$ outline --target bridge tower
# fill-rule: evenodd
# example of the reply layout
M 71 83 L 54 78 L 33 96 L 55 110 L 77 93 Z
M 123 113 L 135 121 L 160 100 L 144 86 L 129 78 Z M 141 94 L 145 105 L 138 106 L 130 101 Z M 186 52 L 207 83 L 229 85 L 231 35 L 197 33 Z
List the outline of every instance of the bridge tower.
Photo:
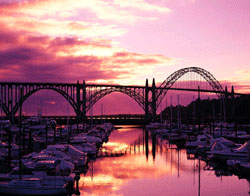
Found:
M 83 122 L 86 122 L 86 87 L 85 80 L 83 80 L 83 85 L 82 89 L 83 87 L 82 92 L 82 117 L 81 115 Z
M 87 100 L 86 95 L 86 86 L 85 81 L 84 79 L 82 84 L 81 86 L 78 80 L 77 83 L 77 89 L 76 94 L 77 100 L 76 104 L 77 106 L 77 110 L 76 114 L 77 120 L 78 123 L 84 121 L 82 122 L 86 122 L 86 98 Z
M 152 87 L 151 92 L 152 90 L 152 100 L 151 105 L 152 113 L 152 117 L 153 121 L 154 121 L 158 120 L 156 118 L 156 108 L 157 110 L 156 101 L 156 89 L 155 82 L 155 78 L 153 78 Z
M 145 118 L 146 122 L 152 121 L 156 121 L 156 111 L 157 107 L 156 100 L 156 91 L 155 80 L 153 77 L 152 86 L 153 87 L 149 87 L 148 83 L 148 79 L 146 79 L 145 92 Z M 150 100 L 149 95 L 150 91 L 152 96 Z
M 149 100 L 148 96 L 149 92 L 148 81 L 148 79 L 146 79 L 145 92 L 145 121 L 148 122 L 149 120 Z

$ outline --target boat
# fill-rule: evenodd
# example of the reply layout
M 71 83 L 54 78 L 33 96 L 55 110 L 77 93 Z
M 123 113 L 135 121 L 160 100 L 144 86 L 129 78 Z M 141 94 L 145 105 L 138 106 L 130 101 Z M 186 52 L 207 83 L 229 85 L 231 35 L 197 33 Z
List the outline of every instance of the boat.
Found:
M 188 149 L 193 149 L 198 147 L 199 146 L 205 146 L 205 145 L 210 143 L 210 141 L 211 137 L 209 137 L 206 135 L 199 135 L 195 138 L 197 139 L 192 141 L 187 141 L 185 147 Z
M 9 173 L 4 174 L 0 174 L 0 181 L 10 181 L 14 179 L 18 179 L 19 178 L 19 174 L 20 172 L 18 167 L 15 167 L 17 168 L 13 168 Z M 29 170 L 25 170 L 23 171 L 22 172 L 22 178 L 34 178 L 34 177 L 38 178 L 46 176 L 46 173 L 43 171 L 35 171 Z
M 68 175 L 62 175 L 60 172 L 59 175 L 48 175 L 47 171 L 45 171 L 41 170 L 41 171 L 30 169 L 24 169 L 26 170 L 22 170 L 21 177 L 25 179 L 32 178 L 37 178 L 46 180 L 51 181 L 51 180 L 60 181 L 64 180 L 66 184 L 67 183 L 75 181 L 74 180 L 75 175 L 72 173 Z M 0 181 L 3 182 L 12 181 L 10 180 L 18 179 L 19 177 L 19 168 L 17 167 L 15 168 L 13 168 L 9 173 L 5 174 L 0 174 Z M 58 166 L 60 167 L 58 169 L 60 170 L 62 166 Z
M 208 158 L 211 160 L 223 160 L 221 161 L 230 160 L 244 160 L 244 161 L 249 159 L 249 142 L 245 142 L 244 144 L 237 148 L 231 148 L 227 146 L 221 142 L 215 142 L 211 149 L 208 153 Z
M 239 162 L 236 166 L 236 168 L 238 172 L 241 176 L 249 176 L 250 174 L 250 162 L 240 161 L 242 162 Z
M 54 195 L 65 194 L 67 193 L 66 188 L 64 181 L 54 180 L 49 181 L 46 179 L 47 180 L 36 178 L 27 178 L 25 179 L 15 179 L 8 182 L 0 182 L 0 193 L 3 194 L 25 195 Z

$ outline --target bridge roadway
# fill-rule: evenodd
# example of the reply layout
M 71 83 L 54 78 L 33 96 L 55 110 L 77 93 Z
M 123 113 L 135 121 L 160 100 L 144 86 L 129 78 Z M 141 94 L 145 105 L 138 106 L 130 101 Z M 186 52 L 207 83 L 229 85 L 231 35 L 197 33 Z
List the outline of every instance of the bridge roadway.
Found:
M 77 87 L 77 83 L 61 83 L 43 82 L 0 82 L 0 85 L 5 86 L 9 86 L 19 84 L 17 85 L 24 86 L 37 85 L 37 86 L 41 85 L 46 86 L 50 86 L 59 85 L 63 87 L 66 87 L 71 86 L 76 88 Z M 228 94 L 228 96 L 231 96 L 232 92 L 227 92 L 223 90 L 223 91 L 208 89 L 189 88 L 183 88 L 165 87 L 155 87 L 156 90 L 166 90 L 181 91 L 204 92 L 216 94 Z M 86 87 L 98 87 L 103 88 L 101 87 L 114 88 L 122 88 L 139 89 L 143 89 L 147 88 L 145 86 L 135 85 L 118 85 L 112 84 L 114 85 L 106 84 L 85 84 Z M 234 92 L 232 93 L 237 96 L 245 95 L 247 94 Z
M 145 123 L 145 115 L 143 114 L 117 114 L 113 115 L 101 115 L 87 116 L 86 119 L 86 123 L 91 123 L 96 124 L 100 123 L 109 122 L 116 125 L 144 125 Z M 43 119 L 52 119 L 56 120 L 58 124 L 66 124 L 67 122 L 68 119 L 69 121 L 69 123 L 72 124 L 77 123 L 77 117 L 75 116 L 42 116 Z

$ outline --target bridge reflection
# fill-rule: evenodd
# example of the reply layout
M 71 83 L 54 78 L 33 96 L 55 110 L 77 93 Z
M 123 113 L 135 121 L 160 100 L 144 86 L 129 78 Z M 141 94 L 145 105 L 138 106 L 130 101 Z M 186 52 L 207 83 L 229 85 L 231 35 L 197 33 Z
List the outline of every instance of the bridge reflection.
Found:
M 121 195 L 115 192 L 119 190 L 124 186 L 136 180 L 143 181 L 149 179 L 160 179 L 167 176 L 171 177 L 179 177 L 187 172 L 196 175 L 198 168 L 197 161 L 193 160 L 187 160 L 187 156 L 185 151 L 176 149 L 175 146 L 169 146 L 155 137 L 152 137 L 149 132 L 140 128 L 129 128 L 119 129 L 112 134 L 108 143 L 104 145 L 104 148 L 113 151 L 113 152 L 126 151 L 125 156 L 113 157 L 102 157 L 92 162 L 92 163 L 86 176 L 81 176 L 79 183 L 80 191 L 82 195 L 104 195 L 108 193 L 110 195 Z M 204 167 L 206 163 L 202 163 L 202 167 Z M 133 193 L 133 195 L 137 195 L 137 193 Z M 136 191 L 143 191 L 139 189 Z

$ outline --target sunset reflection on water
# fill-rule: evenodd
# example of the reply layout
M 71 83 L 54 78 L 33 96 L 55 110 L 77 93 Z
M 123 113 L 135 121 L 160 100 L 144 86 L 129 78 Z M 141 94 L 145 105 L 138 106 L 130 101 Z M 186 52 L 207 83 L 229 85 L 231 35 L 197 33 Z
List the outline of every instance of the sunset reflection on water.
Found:
M 114 196 L 129 195 L 174 195 L 187 195 L 193 196 L 198 195 L 207 196 L 213 194 L 214 196 L 225 195 L 226 191 L 232 195 L 233 190 L 237 193 L 242 190 L 238 196 L 243 196 L 248 195 L 249 186 L 247 180 L 240 180 L 236 177 L 228 176 L 224 176 L 219 178 L 214 175 L 214 171 L 204 171 L 203 169 L 207 164 L 201 160 L 200 164 L 200 180 L 200 191 L 198 185 L 199 161 L 194 159 L 187 159 L 187 155 L 185 150 L 177 150 L 175 146 L 171 146 L 164 141 L 156 139 L 153 143 L 150 134 L 147 138 L 145 131 L 141 128 L 126 127 L 114 131 L 111 135 L 108 143 L 103 145 L 104 151 L 115 152 L 125 152 L 124 156 L 114 157 L 103 157 L 89 163 L 89 170 L 85 177 L 83 174 L 79 182 L 79 187 L 81 195 L 94 196 L 99 196 L 110 195 Z M 230 190 L 227 186 L 230 185 Z M 148 139 L 148 142 L 144 140 Z

